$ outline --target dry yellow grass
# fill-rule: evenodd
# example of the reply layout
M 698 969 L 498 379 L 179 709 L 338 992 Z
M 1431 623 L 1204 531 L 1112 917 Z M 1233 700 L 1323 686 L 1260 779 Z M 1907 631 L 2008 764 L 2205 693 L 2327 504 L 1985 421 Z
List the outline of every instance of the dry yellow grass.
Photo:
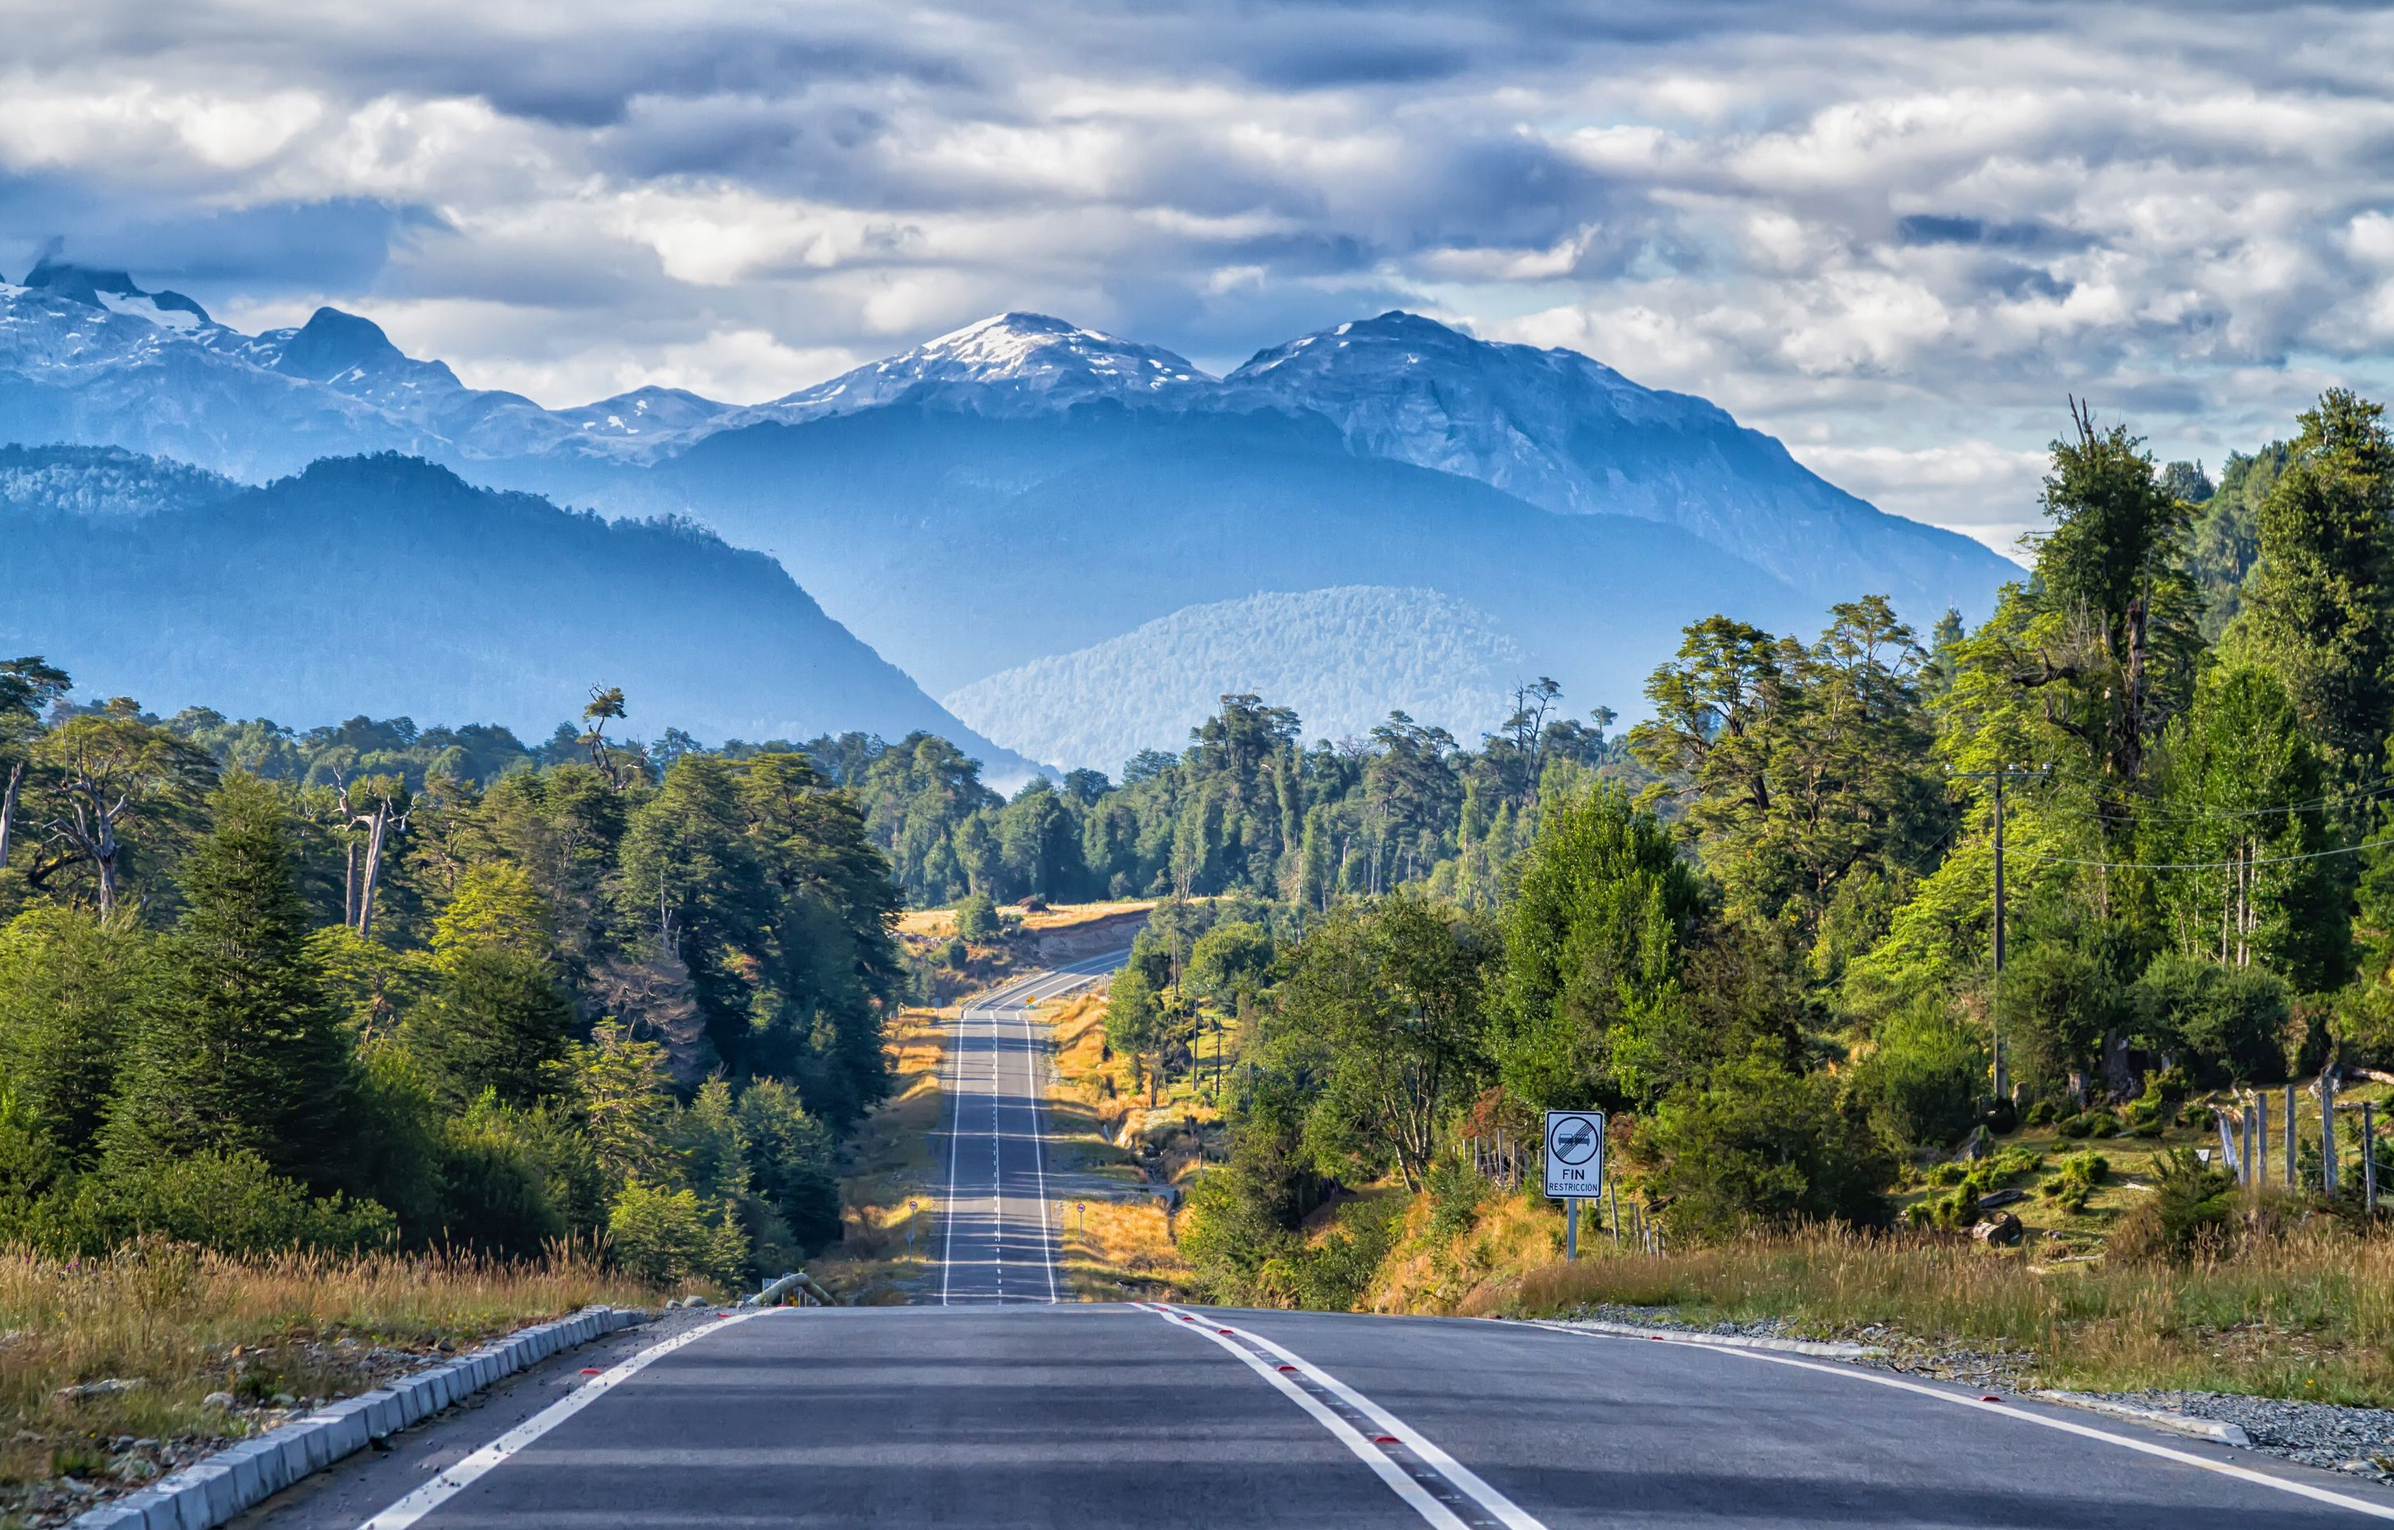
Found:
M 2238 1254 L 2175 1267 L 2086 1260 L 2052 1263 L 2026 1251 L 1990 1251 L 1961 1240 L 1923 1235 L 1869 1236 L 1825 1231 L 1655 1256 L 1615 1252 L 1597 1240 L 1577 1264 L 1547 1262 L 1484 1285 L 1456 1310 L 1542 1315 L 1597 1301 L 1672 1308 L 1693 1321 L 1783 1318 L 1809 1333 L 1837 1336 L 1876 1324 L 1912 1340 L 2033 1353 L 2036 1378 L 2048 1385 L 2101 1389 L 2168 1388 L 2208 1389 L 2382 1406 L 2394 1403 L 2394 1240 L 2356 1235 L 2332 1223 L 2313 1220 L 2283 1235 L 2254 1239 Z
M 894 1083 L 893 1095 L 863 1121 L 848 1145 L 842 1183 L 844 1233 L 842 1244 L 810 1263 L 810 1271 L 839 1296 L 866 1305 L 902 1302 L 932 1268 L 930 1236 L 937 1227 L 935 1140 L 946 1109 L 941 1081 L 946 1039 L 946 1015 L 933 1009 L 903 1010 L 886 1032 Z M 907 1235 L 910 1222 L 917 1236 L 910 1251 Z
M 1071 905 L 1051 905 L 1048 909 L 1026 913 L 1015 911 L 1025 929 L 1042 933 L 1060 930 L 1118 915 L 1151 910 L 1155 905 L 1153 899 Z M 897 927 L 901 934 L 943 939 L 955 932 L 955 911 L 951 908 L 907 911 L 901 915 Z
M 1176 1299 L 1184 1292 L 1190 1271 L 1174 1243 L 1166 1213 L 1154 1198 L 1144 1197 L 1128 1200 L 1091 1199 L 1064 1203 L 1060 1271 L 1077 1299 L 1095 1301 Z
M 0 1250 L 0 1484 L 36 1482 L 58 1470 L 98 1473 L 110 1463 L 112 1437 L 159 1442 L 222 1440 L 244 1431 L 240 1418 L 201 1407 L 206 1395 L 224 1389 L 246 1400 L 326 1398 L 354 1393 L 407 1366 L 409 1355 L 461 1347 L 595 1302 L 653 1304 L 661 1294 L 567 1251 L 542 1263 L 507 1263 L 463 1257 L 380 1254 L 354 1258 L 299 1254 L 242 1261 L 155 1240 L 125 1247 L 104 1260 L 62 1260 L 25 1250 Z M 139 1385 L 75 1398 L 62 1390 L 103 1380 Z

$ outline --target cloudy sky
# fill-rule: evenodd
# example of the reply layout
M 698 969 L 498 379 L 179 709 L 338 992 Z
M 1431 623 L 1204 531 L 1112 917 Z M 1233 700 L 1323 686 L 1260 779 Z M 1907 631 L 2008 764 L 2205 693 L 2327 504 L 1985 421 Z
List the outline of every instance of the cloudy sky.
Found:
M 2012 3 L 1306 3 L 721 4 L 582 0 L 572 7 L 392 0 L 369 5 L 78 0 L 12 32 L 0 58 L 0 274 L 18 277 L 45 245 L 191 293 L 240 328 L 295 321 L 324 300 L 372 315 L 408 350 L 556 406 L 659 381 L 742 402 L 772 396 L 994 311 L 1028 307 L 1177 349 L 1216 371 L 1300 331 L 1403 305 L 1496 337 L 1584 349 L 1643 382 L 1702 393 L 1787 441 L 1812 467 L 1889 508 L 2003 542 L 2032 521 L 2041 450 L 2074 392 L 2135 423 L 2162 455 L 2210 461 L 2284 431 L 2304 401 L 2331 382 L 2387 391 L 2394 318 L 2394 13 L 2370 8 Z

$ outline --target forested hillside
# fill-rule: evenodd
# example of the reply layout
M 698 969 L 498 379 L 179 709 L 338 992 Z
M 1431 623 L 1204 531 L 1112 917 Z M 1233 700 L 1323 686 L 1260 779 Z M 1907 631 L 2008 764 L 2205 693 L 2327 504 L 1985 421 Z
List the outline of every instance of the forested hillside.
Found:
M 1507 713 L 1506 696 L 1533 666 L 1489 614 L 1432 590 L 1351 587 L 1267 594 L 1188 608 L 1103 643 L 992 675 L 944 696 L 943 703 L 974 727 L 1051 766 L 1113 768 L 1143 751 L 1172 746 L 1229 694 L 1262 694 L 1297 712 L 1315 737 L 1360 738 L 1395 710 L 1468 739 Z
M 957 722 L 913 682 L 829 618 L 770 558 L 734 549 L 688 521 L 611 521 L 528 495 L 489 492 L 419 459 L 391 455 L 319 461 L 297 476 L 250 489 L 168 462 L 97 448 L 0 449 L 0 530 L 8 544 L 7 599 L 0 603 L 0 652 L 39 651 L 73 671 L 88 695 L 136 694 L 320 723 L 357 714 L 437 716 L 539 731 L 576 708 L 594 683 L 624 684 L 644 700 L 650 721 L 709 737 L 793 736 L 859 725 L 895 736 L 920 727 L 959 741 L 1012 781 L 1029 767 Z
M 852 802 L 795 753 L 640 755 L 607 741 L 623 707 L 612 692 L 592 702 L 583 735 L 532 759 L 500 730 L 354 726 L 303 737 L 194 711 L 165 724 L 125 704 L 59 708 L 68 676 L 35 659 L 0 668 L 0 1239 L 94 1252 L 143 1230 L 236 1250 L 397 1242 L 533 1255 L 557 1240 L 606 1241 L 615 1259 L 648 1279 L 738 1283 L 839 1236 L 835 1143 L 886 1091 L 881 1025 L 904 980 L 891 934 L 898 893 Z

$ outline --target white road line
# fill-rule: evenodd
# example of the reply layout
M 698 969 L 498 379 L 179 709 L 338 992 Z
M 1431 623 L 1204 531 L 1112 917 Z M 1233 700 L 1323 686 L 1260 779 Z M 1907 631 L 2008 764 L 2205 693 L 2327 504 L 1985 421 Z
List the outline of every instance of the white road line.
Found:
M 1381 1479 L 1398 1497 L 1437 1530 L 1471 1530 L 1460 1518 L 1430 1495 L 1384 1451 L 1304 1389 L 1256 1357 L 1252 1352 L 1221 1334 L 1202 1319 L 1182 1320 L 1181 1316 L 1160 1305 L 1146 1308 L 1168 1323 L 1190 1329 L 1229 1352 L 1284 1395 L 1296 1403 Z
M 1513 1503 L 1510 1499 L 1380 1405 L 1282 1345 L 1262 1335 L 1233 1325 L 1233 1330 L 1277 1356 L 1372 1419 L 1469 1494 L 1513 1530 L 1545 1530 L 1540 1521 Z
M 1042 1250 L 1051 1305 L 1059 1301 L 1056 1280 L 1056 1263 L 1049 1204 L 1044 1181 L 1044 1152 L 1041 1101 L 1042 1088 L 1038 1075 L 1035 1038 L 1030 1023 L 1031 1009 L 1026 1005 L 1018 1009 L 1025 1045 L 1025 1074 L 1031 1114 L 1031 1148 L 1037 1177 Z
M 1233 1331 L 1297 1367 L 1302 1373 L 1372 1419 L 1461 1488 L 1512 1530 L 1545 1530 L 1540 1521 L 1519 1508 L 1511 1500 L 1387 1410 L 1287 1348 L 1266 1337 L 1233 1325 Z M 1199 1325 L 1206 1319 L 1196 1315 Z
M 448 1468 L 363 1523 L 359 1530 L 406 1530 L 461 1491 L 656 1360 L 709 1335 L 777 1309 L 763 1308 L 734 1312 L 642 1350 Z
M 1791 1366 L 1906 1391 L 1957 1406 L 1992 1413 L 2197 1468 L 2383 1520 L 2394 1520 L 2394 1508 L 2305 1483 L 2173 1448 L 2004 1404 L 1946 1391 L 1860 1367 L 1824 1363 L 1745 1349 L 1711 1351 L 1757 1362 Z M 1594 1340 L 1617 1338 L 1624 1342 L 1643 1342 L 1620 1336 L 1576 1330 L 1576 1336 Z
M 951 1166 L 943 1214 L 945 1223 L 942 1261 L 943 1269 L 941 1305 L 948 1305 L 953 1271 L 953 1237 L 956 1221 L 956 1188 L 958 1177 L 958 1158 L 962 1136 L 963 1092 L 963 1054 L 965 1042 L 962 1010 L 955 1030 L 955 1053 L 951 1061 L 954 1103 L 951 1115 Z
M 1036 1002 L 1071 992 L 1120 968 L 1128 951 L 1115 951 L 1065 964 L 1053 970 L 1017 979 L 958 1003 L 952 1062 L 951 1160 L 943 1236 L 941 1305 L 952 1305 L 954 1248 L 969 1031 L 976 1012 L 989 1024 L 993 1220 L 991 1240 L 996 1300 L 1003 1302 L 1004 1258 L 1001 1085 L 1002 1065 L 997 1044 L 1003 1004 L 1021 1008 L 1026 1041 L 1030 1041 L 1028 1010 Z M 1041 1249 L 1051 1304 L 1060 1301 L 1055 1269 L 1057 1242 L 1047 1221 L 1041 1088 L 1033 1060 L 1026 1058 L 1026 1076 L 1031 1093 L 1032 1141 L 1041 1212 Z
M 993 1215 L 991 1236 L 996 1300 L 1002 1305 L 1004 1298 L 1004 1209 L 999 1081 L 1000 1069 L 994 1011 L 984 1011 L 991 1020 L 990 1030 L 992 1183 Z

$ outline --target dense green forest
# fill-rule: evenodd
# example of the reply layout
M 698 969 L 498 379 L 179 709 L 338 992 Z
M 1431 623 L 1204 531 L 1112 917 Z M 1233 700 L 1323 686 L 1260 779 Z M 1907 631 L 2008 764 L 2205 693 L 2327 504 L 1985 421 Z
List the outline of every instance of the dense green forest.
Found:
M 1624 736 L 1603 707 L 1575 719 L 1552 681 L 1526 685 L 1476 748 L 1396 713 L 1362 741 L 1304 743 L 1298 716 L 1255 695 L 1228 696 L 1183 749 L 996 794 L 955 746 L 933 737 L 633 742 L 619 692 L 534 746 L 499 728 L 360 719 L 303 733 L 197 709 L 159 718 L 128 700 L 70 704 L 68 677 L 30 657 L 0 671 L 0 1235 L 83 1249 L 147 1228 L 224 1244 L 446 1242 L 512 1252 L 605 1233 L 621 1259 L 663 1277 L 755 1274 L 837 1236 L 836 1143 L 887 1091 L 881 1022 L 912 981 L 891 932 L 900 905 L 1138 895 L 1165 899 L 1110 1007 L 1117 1044 L 1167 1076 L 1236 1040 L 1230 1161 L 1200 1182 L 1187 1246 L 1218 1292 L 1283 1297 L 1310 1280 L 1298 1223 L 1331 1187 L 1389 1175 L 1437 1194 L 1456 1132 L 1522 1127 L 1549 1105 L 1615 1110 L 1624 1161 L 1682 1236 L 1813 1219 L 1884 1220 L 1898 1164 L 1981 1125 L 2100 1111 L 2148 1122 L 2197 1088 L 2393 1059 L 2394 452 L 2376 405 L 2331 391 L 2287 440 L 2225 465 L 2155 464 L 2129 430 L 2077 413 L 2054 448 L 2034 566 L 1981 627 L 1916 633 L 1878 596 L 1835 607 L 1817 635 L 1773 634 L 1722 614 L 1691 625 Z M 1996 783 L 2003 790 L 2008 964 L 1993 969 Z
M 1437 896 L 1484 885 L 1449 862 L 1390 896 L 1341 901 L 1299 934 L 1279 932 L 1237 1076 L 1229 1163 L 1200 1179 L 1183 1248 L 1220 1298 L 1344 1305 L 1370 1271 L 1370 1225 L 1307 1241 L 1298 1228 L 1331 1187 L 1398 1175 L 1445 1213 L 1470 1198 L 1451 1147 L 1458 1134 L 1528 1129 L 1541 1108 L 1608 1108 L 1624 1173 L 1677 1236 L 1701 1238 L 1825 1219 L 1882 1224 L 1903 1162 L 2025 1119 L 2152 1134 L 2197 1090 L 2394 1061 L 2394 812 L 2386 746 L 2394 723 L 2394 452 L 2377 405 L 2331 391 L 2287 442 L 2231 461 L 2217 485 L 2192 463 L 2158 468 L 2127 429 L 2076 412 L 2053 452 L 2034 564 L 1979 630 L 1914 635 L 1876 598 L 1843 606 L 1810 643 L 1717 617 L 1698 623 L 1646 688 L 1651 713 L 1625 740 L 1650 784 L 1542 794 L 1524 852 L 1495 878 L 1492 899 Z M 2008 961 L 1993 971 L 1996 782 L 2003 784 Z M 2187 1165 L 2187 1225 L 2219 1212 L 2218 1175 Z M 1141 1035 L 1137 986 L 1111 1017 L 1127 1037 Z
M 583 730 L 534 755 L 494 728 L 444 732 L 362 724 L 298 737 L 193 711 L 161 723 L 126 701 L 62 708 L 69 677 L 36 659 L 0 668 L 0 1238 L 90 1250 L 147 1230 L 231 1248 L 402 1242 L 531 1254 L 556 1241 L 607 1239 L 615 1257 L 652 1278 L 732 1281 L 778 1269 L 839 1235 L 835 1143 L 887 1090 L 881 1023 L 904 981 L 891 929 L 899 896 L 853 802 L 796 753 L 633 755 L 606 740 L 622 698 L 594 697 Z

